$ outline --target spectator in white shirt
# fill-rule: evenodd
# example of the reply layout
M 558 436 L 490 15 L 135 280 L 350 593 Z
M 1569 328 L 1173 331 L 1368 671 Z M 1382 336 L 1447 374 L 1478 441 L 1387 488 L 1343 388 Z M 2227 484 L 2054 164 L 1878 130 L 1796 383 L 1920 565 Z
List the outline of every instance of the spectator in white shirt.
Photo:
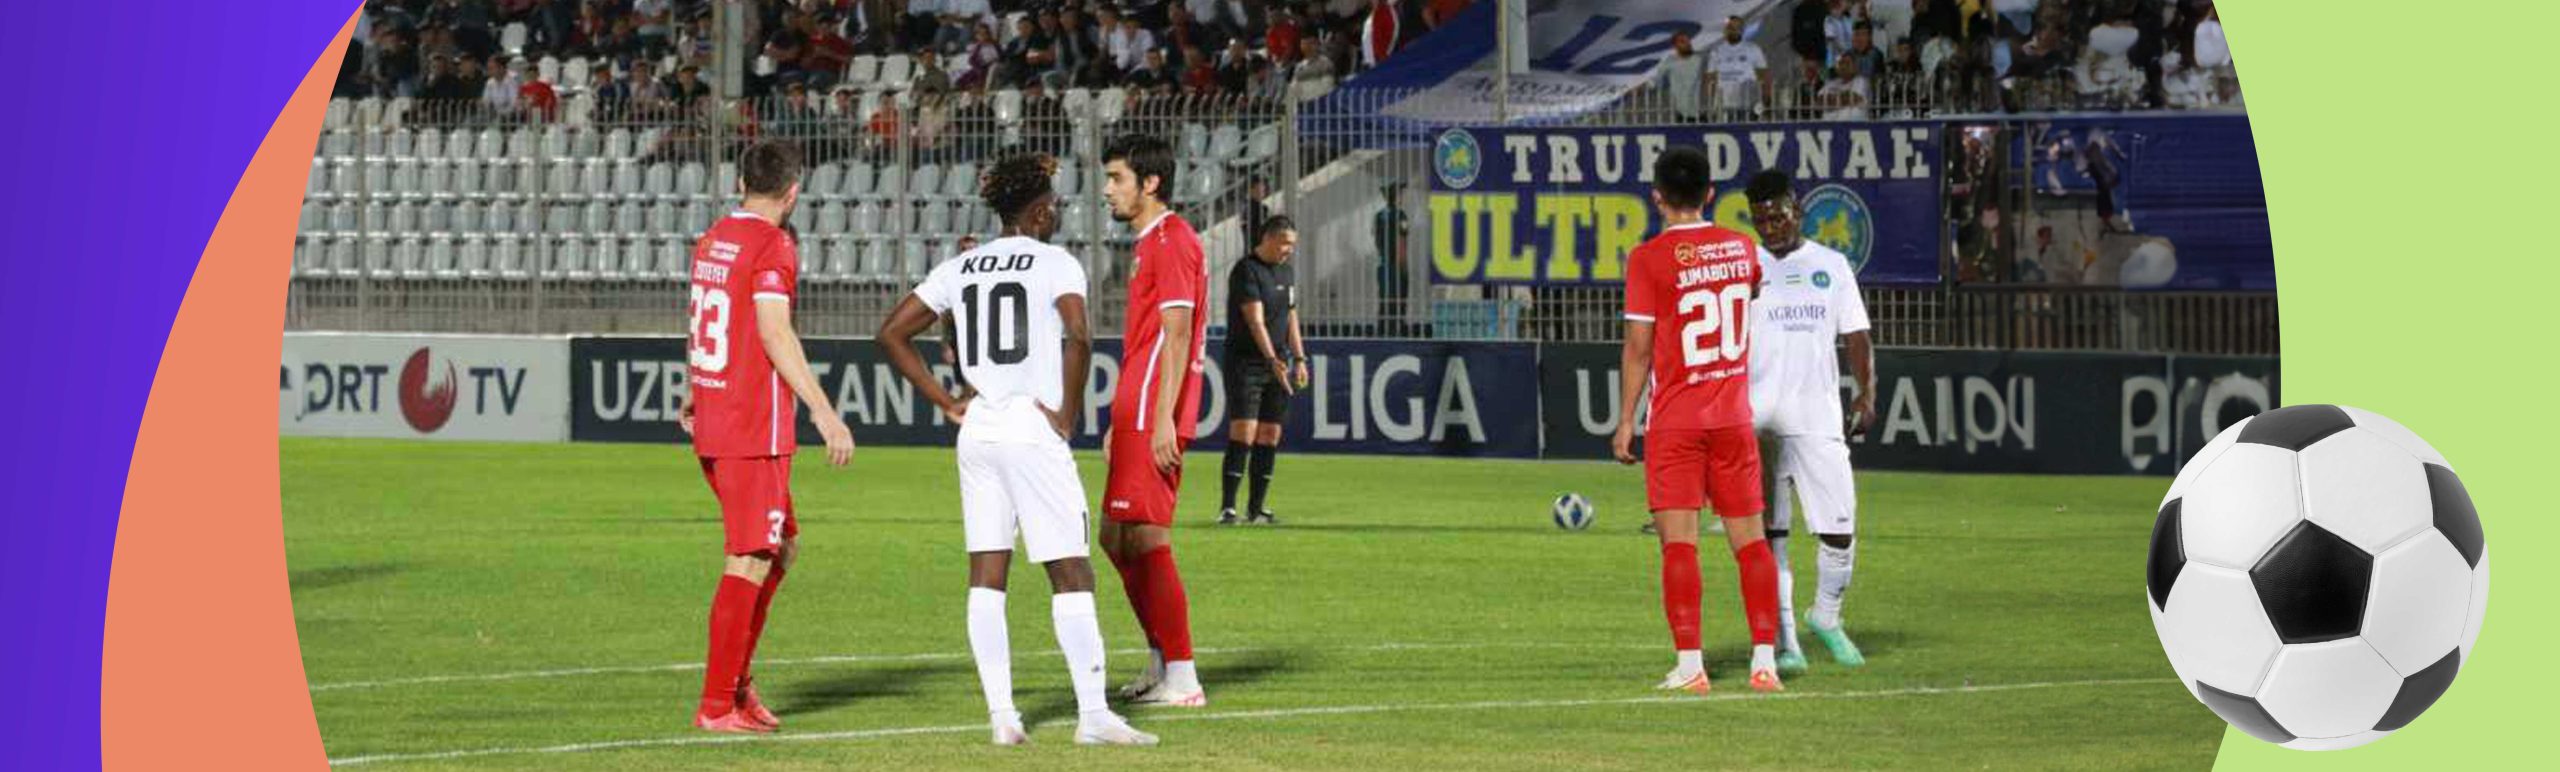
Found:
M 1701 116 L 1701 94 L 1704 88 L 1702 76 L 1706 60 L 1693 48 L 1690 36 L 1684 32 L 1675 34 L 1672 40 L 1672 54 L 1661 67 L 1655 80 L 1655 86 L 1664 92 L 1673 111 L 1682 122 L 1697 122 Z
M 1858 20 L 1851 10 L 1849 0 L 1829 0 L 1829 14 L 1825 17 L 1823 27 L 1826 44 L 1825 66 L 1851 50 L 1854 44 L 1854 35 Z
M 1817 103 L 1825 109 L 1824 119 L 1842 121 L 1867 120 L 1867 108 L 1871 95 L 1868 81 L 1859 71 L 1856 57 L 1840 57 L 1833 67 L 1833 73 L 1817 94 Z
M 1136 18 L 1122 18 L 1118 29 L 1112 32 L 1107 46 L 1116 66 L 1123 72 L 1133 71 L 1144 65 L 1146 52 L 1156 47 L 1153 35 L 1141 27 Z
M 1728 16 L 1722 38 L 1708 47 L 1704 56 L 1707 68 L 1715 74 L 1714 89 L 1721 120 L 1730 122 L 1748 119 L 1754 107 L 1765 101 L 1769 87 L 1767 75 L 1768 64 L 1765 52 L 1758 43 L 1743 39 L 1744 21 L 1738 16 Z
M 501 116 L 512 115 L 515 111 L 527 63 L 522 57 L 509 60 L 502 56 L 491 56 L 490 61 L 490 72 L 497 73 L 503 68 L 504 74 L 491 77 L 485 82 L 481 98 L 483 103 L 493 112 Z

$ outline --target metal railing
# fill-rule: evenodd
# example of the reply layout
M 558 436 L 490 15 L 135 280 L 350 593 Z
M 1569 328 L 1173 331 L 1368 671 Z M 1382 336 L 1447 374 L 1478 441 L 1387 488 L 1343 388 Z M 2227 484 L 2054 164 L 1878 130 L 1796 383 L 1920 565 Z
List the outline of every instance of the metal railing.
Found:
M 734 203 L 734 154 L 753 137 L 784 136 L 803 144 L 812 163 L 793 222 L 802 237 L 804 329 L 815 335 L 866 335 L 933 262 L 957 252 L 962 238 L 992 238 L 996 219 L 977 201 L 975 169 L 1003 153 L 1032 149 L 1058 154 L 1066 225 L 1056 240 L 1084 259 L 1095 289 L 1095 322 L 1108 332 L 1120 325 L 1131 232 L 1102 202 L 1099 155 L 1109 137 L 1137 131 L 1177 144 L 1176 207 L 1203 232 L 1213 303 L 1223 305 L 1227 270 L 1246 253 L 1247 220 L 1258 211 L 1291 214 L 1300 226 L 1300 313 L 1310 335 L 1615 341 L 1620 292 L 1608 287 L 1503 288 L 1429 283 L 1422 200 L 1427 151 L 1378 141 L 1367 117 L 1400 95 L 1322 116 L 1304 112 L 1324 84 L 1304 84 L 1293 100 L 1073 90 L 1055 94 L 848 90 L 751 102 L 645 100 L 616 103 L 579 93 L 552 110 L 399 100 L 332 103 L 311 171 L 288 308 L 289 329 L 677 333 L 692 237 Z M 2261 354 L 2275 351 L 2273 295 L 2139 294 L 2087 289 L 1965 286 L 1867 289 L 1880 344 Z M 1801 83 L 1774 82 L 1765 100 L 1697 120 L 1777 121 L 1849 117 L 1846 106 Z M 1965 105 L 1947 83 L 1878 82 L 1858 109 L 1873 119 L 1937 117 Z M 1575 120 L 1604 126 L 1670 123 L 1690 118 L 1657 87 Z M 1275 182 L 1258 201 L 1247 191 L 1252 178 Z M 1725 105 L 1707 83 L 1698 104 Z

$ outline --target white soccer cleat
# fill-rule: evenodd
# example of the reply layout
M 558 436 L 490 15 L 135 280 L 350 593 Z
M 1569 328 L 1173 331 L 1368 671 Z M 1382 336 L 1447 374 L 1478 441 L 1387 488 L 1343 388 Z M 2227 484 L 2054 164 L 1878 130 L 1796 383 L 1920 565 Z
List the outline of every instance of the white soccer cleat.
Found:
M 1074 741 L 1080 745 L 1125 745 L 1150 746 L 1158 744 L 1159 739 L 1154 735 L 1136 730 L 1115 714 L 1104 713 L 1100 715 L 1080 720 Z
M 1684 691 L 1699 695 L 1706 695 L 1712 688 L 1707 672 L 1702 669 L 1674 668 L 1657 687 L 1658 690 L 1673 691 Z
M 1131 704 L 1193 708 L 1206 707 L 1205 691 L 1196 683 L 1186 686 L 1165 681 L 1157 684 L 1148 690 L 1129 699 Z
M 1014 746 L 1028 744 L 1028 735 L 1017 713 L 991 717 L 991 743 L 998 746 Z

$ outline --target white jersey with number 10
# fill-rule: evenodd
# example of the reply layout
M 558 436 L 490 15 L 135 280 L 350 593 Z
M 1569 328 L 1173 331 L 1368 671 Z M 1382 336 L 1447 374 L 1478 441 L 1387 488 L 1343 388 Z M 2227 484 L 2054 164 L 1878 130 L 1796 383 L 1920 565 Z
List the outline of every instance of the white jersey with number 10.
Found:
M 1029 237 L 998 238 L 938 265 L 913 293 L 932 310 L 952 316 L 954 338 L 948 342 L 962 374 L 977 394 L 968 409 L 961 432 L 962 438 L 1001 442 L 1061 442 L 1040 408 L 1055 410 L 1063 406 L 1063 322 L 1055 306 L 1061 296 L 1086 296 L 1088 283 L 1084 269 L 1074 257 L 1062 249 Z

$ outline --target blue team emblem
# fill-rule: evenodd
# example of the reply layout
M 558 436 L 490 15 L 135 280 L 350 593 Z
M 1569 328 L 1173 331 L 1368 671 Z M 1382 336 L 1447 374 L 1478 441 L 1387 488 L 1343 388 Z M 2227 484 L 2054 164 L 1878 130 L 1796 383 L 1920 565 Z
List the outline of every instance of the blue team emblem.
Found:
M 1435 142 L 1433 153 L 1434 170 L 1443 187 L 1449 189 L 1465 189 L 1476 180 L 1482 164 L 1481 148 L 1471 133 L 1462 128 L 1452 128 L 1443 132 Z
M 1811 282 L 1818 289 L 1828 289 L 1831 285 L 1832 281 L 1828 272 L 1818 270 L 1812 274 Z
M 1870 256 L 1874 239 L 1873 215 L 1865 201 L 1853 190 L 1839 184 L 1827 184 L 1816 188 L 1802 198 L 1803 226 L 1805 238 L 1837 250 L 1847 257 L 1853 269 L 1862 269 Z M 1827 286 L 1827 276 L 1816 274 L 1817 286 Z

